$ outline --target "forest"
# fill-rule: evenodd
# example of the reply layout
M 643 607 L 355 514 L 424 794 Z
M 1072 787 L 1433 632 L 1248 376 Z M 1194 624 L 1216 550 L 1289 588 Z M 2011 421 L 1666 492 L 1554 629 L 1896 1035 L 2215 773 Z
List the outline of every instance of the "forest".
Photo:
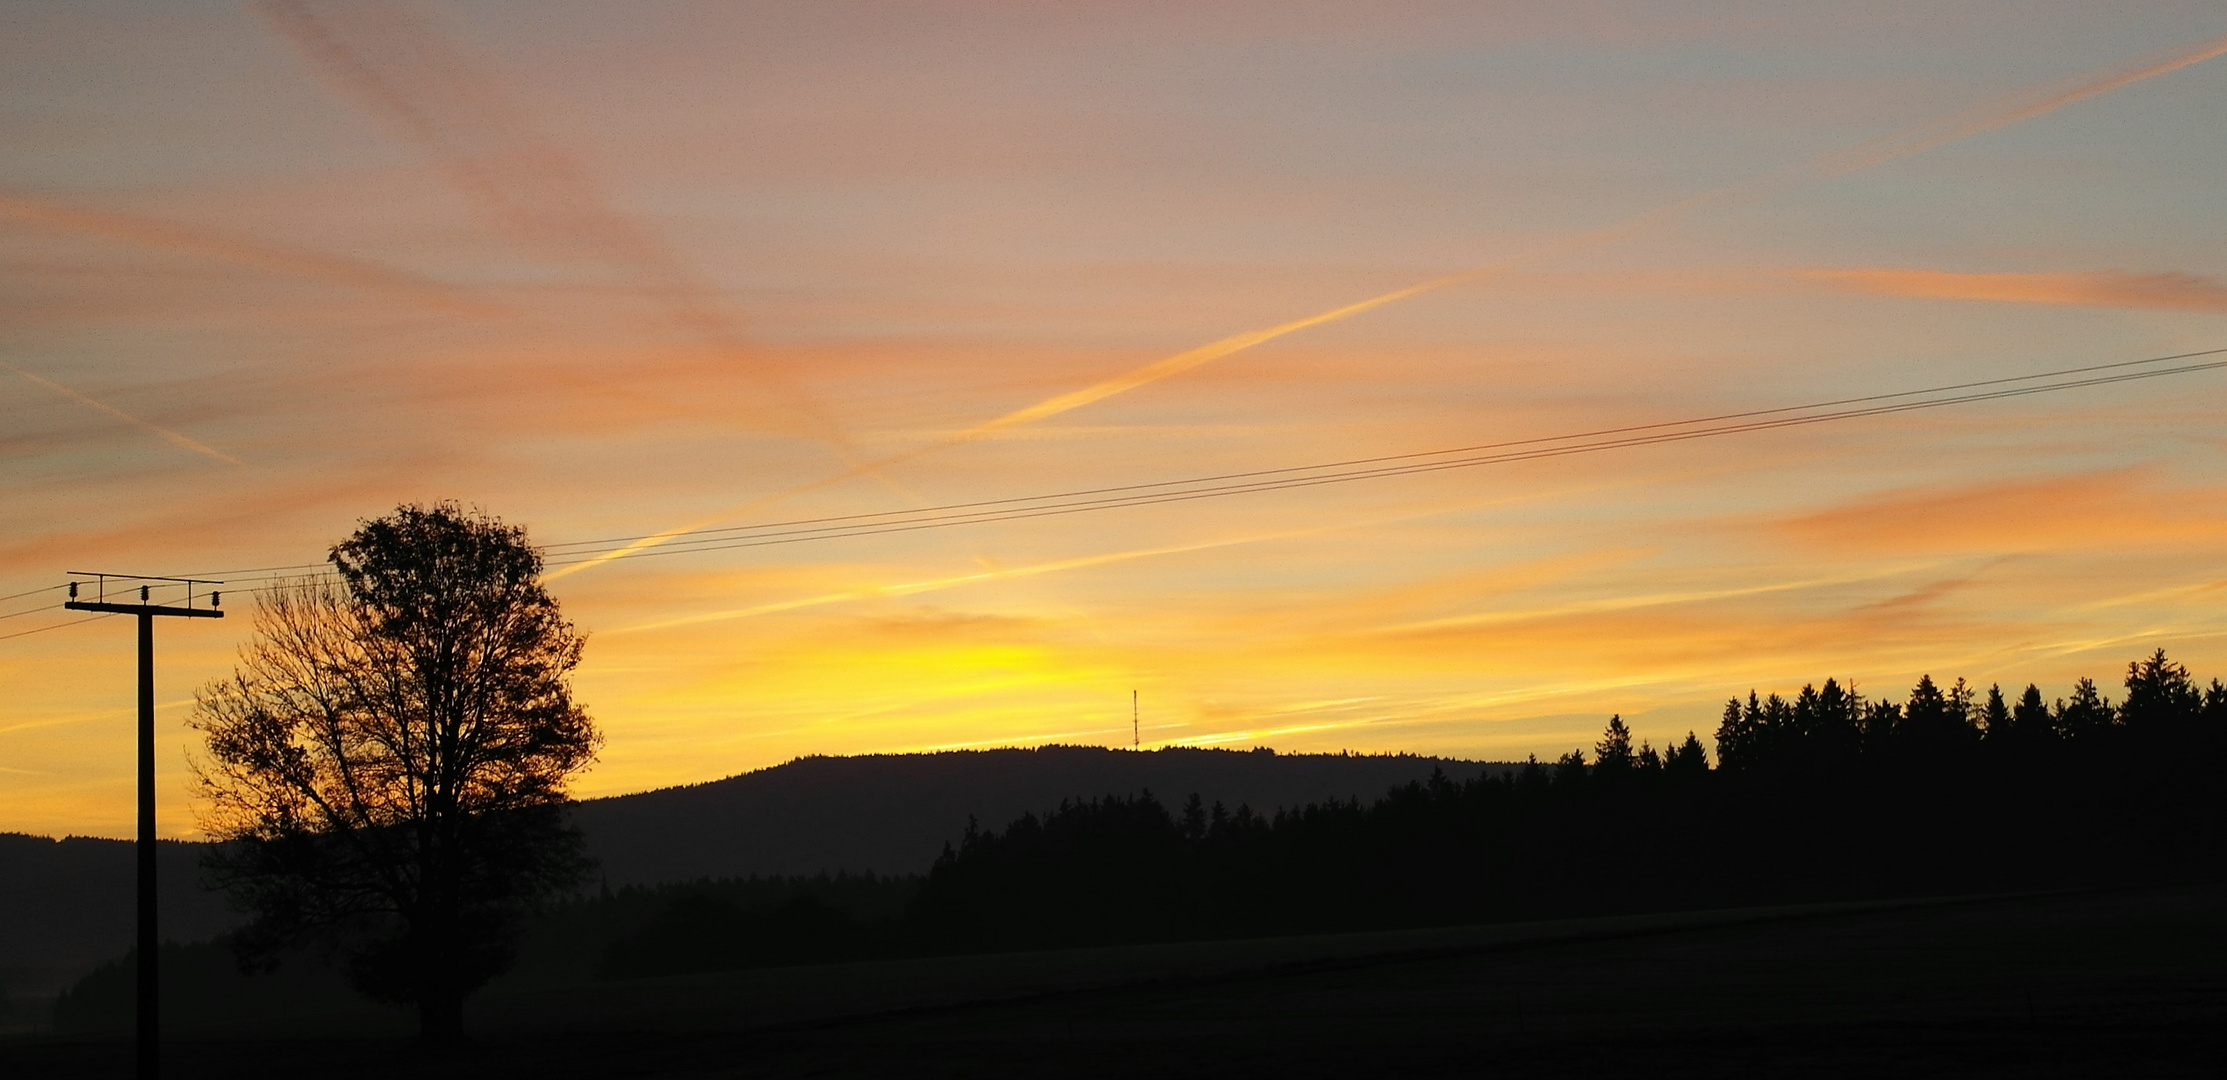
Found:
M 1832 678 L 1787 696 L 1749 694 L 1726 702 L 1710 756 L 1697 733 L 1664 751 L 1634 741 L 1621 717 L 1612 717 L 1594 746 L 1465 778 L 1439 772 L 1376 797 L 1261 809 L 1127 791 L 1069 800 L 994 828 L 971 823 L 922 876 L 829 875 L 718 880 L 600 890 L 552 906 L 529 934 L 509 981 L 533 984 L 903 956 L 1299 934 L 1831 900 L 2074 888 L 2218 879 L 2227 799 L 2210 779 L 2227 727 L 2227 685 L 2199 683 L 2161 650 L 2128 666 L 2117 703 L 2086 678 L 2055 701 L 2030 684 L 2015 693 L 1923 678 L 1900 700 L 1868 698 Z M 221 942 L 178 947 L 171 990 L 207 1013 L 281 997 L 221 963 Z M 128 1006 L 128 963 L 97 970 L 56 1002 L 57 1027 L 74 1031 L 113 1027 Z

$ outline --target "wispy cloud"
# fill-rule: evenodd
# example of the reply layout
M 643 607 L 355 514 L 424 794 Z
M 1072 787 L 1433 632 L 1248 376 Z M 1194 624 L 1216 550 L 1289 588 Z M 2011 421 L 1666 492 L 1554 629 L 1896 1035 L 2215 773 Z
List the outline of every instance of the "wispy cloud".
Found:
M 434 280 L 404 269 L 282 245 L 242 240 L 140 216 L 65 204 L 19 194 L 0 192 L 0 217 L 28 225 L 98 237 L 136 247 L 177 252 L 245 266 L 291 278 L 308 279 L 402 299 L 446 314 L 491 317 L 503 314 L 507 309 L 463 288 Z
M 1812 161 L 1798 170 L 1808 179 L 1843 175 L 2031 119 L 2111 91 L 2227 55 L 2227 36 L 2220 36 L 2188 48 L 2167 50 L 2131 64 L 2104 68 L 1951 115 Z
M 235 467 L 246 467 L 247 463 L 188 436 L 126 412 L 53 381 L 1 360 L 0 367 L 24 379 L 84 405 L 153 433 L 175 446 Z
M 757 498 L 564 569 L 552 576 L 576 574 L 789 499 L 1024 425 L 1061 415 L 1307 329 L 1348 319 L 1385 306 L 1452 287 L 1478 283 L 1539 262 L 1617 244 L 1702 211 L 1759 199 L 1790 187 L 1860 171 L 2055 111 L 2070 104 L 2227 54 L 2227 36 L 2129 67 L 2117 66 L 1970 109 L 1743 181 L 1706 191 L 1608 225 L 1548 241 L 1495 262 L 1437 277 L 1271 326 L 1225 337 L 1006 413 L 920 447 L 868 461 L 826 479 Z
M 1889 554 L 1928 552 L 2004 553 L 2210 542 L 2227 533 L 2227 508 L 2216 491 L 2163 489 L 2148 469 L 2117 469 L 1976 484 L 1966 483 L 1906 489 L 1867 495 L 1833 507 L 1792 518 L 1776 527 L 1781 535 L 1805 545 L 1846 553 Z
M 606 633 L 621 634 L 740 619 L 804 608 L 867 599 L 904 596 L 993 581 L 1024 578 L 1153 557 L 1289 538 L 1322 530 L 1301 531 L 1205 541 L 1101 554 L 1012 567 L 995 567 L 968 574 L 884 585 L 878 585 L 790 600 L 711 612 L 621 628 Z
M 1232 336 L 994 419 L 973 429 L 984 433 L 1057 415 L 1302 330 L 1355 316 L 1379 307 L 1457 285 L 1475 283 L 1536 262 L 1614 244 L 1701 211 L 1755 199 L 1798 184 L 1847 175 L 2053 112 L 2067 105 L 2227 54 L 2227 35 L 2126 68 L 2117 66 L 1970 109 L 1745 181 L 1699 193 L 1663 207 L 1601 227 L 1541 244 L 1503 260 L 1436 278 L 1271 327 Z
M 2227 312 L 2227 284 L 2212 278 L 2177 272 L 2143 273 L 2116 271 L 2036 273 L 1962 272 L 1910 268 L 1815 268 L 1793 271 L 1796 277 L 1847 291 L 1919 298 L 1988 301 L 2034 304 L 2189 311 L 2211 313 Z
M 534 120 L 493 73 L 473 61 L 405 5 L 386 1 L 314 5 L 304 0 L 271 0 L 255 8 L 333 84 L 429 157 L 456 190 L 500 232 L 536 254 L 566 261 L 586 261 L 621 273 L 678 328 L 720 349 L 730 370 L 751 379 L 783 407 L 777 411 L 804 436 L 826 443 L 848 463 L 855 462 L 849 440 L 825 409 L 771 353 L 749 347 L 740 318 L 684 255 L 649 227 L 620 211 L 577 154 Z

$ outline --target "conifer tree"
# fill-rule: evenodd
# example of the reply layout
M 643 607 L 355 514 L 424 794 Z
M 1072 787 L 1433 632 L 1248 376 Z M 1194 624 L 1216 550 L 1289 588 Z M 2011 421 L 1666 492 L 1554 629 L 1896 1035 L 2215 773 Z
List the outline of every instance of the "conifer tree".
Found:
M 2185 667 L 2169 660 L 2161 647 L 2150 658 L 2129 663 L 2124 683 L 2127 695 L 2120 709 L 2120 719 L 2129 729 L 2143 734 L 2178 735 L 2195 722 L 2202 709 L 2202 694 L 2193 684 Z
M 1683 742 L 1666 755 L 1665 767 L 1667 774 L 1689 776 L 1706 774 L 1709 770 L 1709 763 L 1705 749 L 1695 733 L 1690 730 Z
M 1715 736 L 1720 767 L 1730 771 L 1744 770 L 1750 763 L 1753 740 L 1751 730 L 1745 719 L 1738 698 L 1728 699 Z
M 1899 704 L 1883 700 L 1869 703 L 1865 709 L 1862 728 L 1862 749 L 1867 755 L 1884 753 L 1889 749 L 1902 722 L 1902 710 Z
M 1193 792 L 1185 803 L 1182 816 L 1182 830 L 1185 837 L 1195 842 L 1204 838 L 1207 834 L 1208 824 L 1206 811 L 1199 793 Z
M 2029 683 L 2021 695 L 2018 703 L 2012 710 L 2011 728 L 2020 743 L 2030 743 L 2045 740 L 2052 734 L 2052 718 L 2037 685 Z
M 1904 708 L 1897 734 L 1899 743 L 1910 752 L 1927 756 L 1947 751 L 1977 738 L 1969 719 L 1970 690 L 1961 678 L 1945 693 L 1926 674 L 1913 688 Z
M 2010 736 L 2012 724 L 2011 714 L 2001 690 L 1999 684 L 1991 684 L 1980 717 L 1982 735 L 1992 741 Z
M 1606 774 L 1621 774 L 1630 772 L 1634 763 L 1634 752 L 1632 748 L 1630 731 L 1621 719 L 1620 714 L 1612 715 L 1604 731 L 1603 738 L 1596 745 L 1596 771 Z
M 2117 713 L 2109 700 L 2102 696 L 2092 679 L 2082 678 L 2077 681 L 2070 700 L 2059 699 L 2054 709 L 2053 725 L 2064 739 L 2077 742 L 2091 741 L 2109 736 L 2116 724 Z

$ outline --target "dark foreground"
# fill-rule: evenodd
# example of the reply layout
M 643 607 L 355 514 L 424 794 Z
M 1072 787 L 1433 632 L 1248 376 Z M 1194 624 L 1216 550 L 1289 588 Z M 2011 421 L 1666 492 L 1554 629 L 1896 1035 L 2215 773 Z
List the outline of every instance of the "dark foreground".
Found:
M 2215 1077 L 2227 1072 L 2227 889 L 2212 886 L 1672 920 L 1599 920 L 1536 931 L 1441 931 L 1183 949 L 1093 951 L 792 970 L 581 988 L 564 994 L 484 1003 L 471 1045 L 433 1054 L 400 1037 L 182 1037 L 166 1049 L 166 1076 L 248 1080 L 261 1077 L 1002 1076 L 1822 1076 Z M 0 1043 L 0 1076 L 128 1076 L 129 1043 L 30 1039 Z M 798 989 L 782 1008 L 746 1005 L 780 993 L 785 982 Z

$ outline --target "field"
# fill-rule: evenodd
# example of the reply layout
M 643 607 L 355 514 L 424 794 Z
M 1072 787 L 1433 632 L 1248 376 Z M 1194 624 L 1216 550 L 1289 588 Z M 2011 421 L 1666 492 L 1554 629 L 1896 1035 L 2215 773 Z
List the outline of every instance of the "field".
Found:
M 2227 890 L 2213 886 L 1697 913 L 1333 936 L 849 964 L 581 986 L 489 997 L 475 1004 L 470 1045 L 434 1053 L 379 1029 L 402 1018 L 337 1017 L 290 1032 L 182 1032 L 166 1050 L 166 1074 L 177 1077 L 380 1076 L 1339 1076 L 1392 1075 L 2217 1076 L 2227 1051 L 2218 1032 L 2227 1028 Z M 20 1039 L 0 1044 L 0 1072 L 12 1077 L 127 1075 L 128 1042 Z

